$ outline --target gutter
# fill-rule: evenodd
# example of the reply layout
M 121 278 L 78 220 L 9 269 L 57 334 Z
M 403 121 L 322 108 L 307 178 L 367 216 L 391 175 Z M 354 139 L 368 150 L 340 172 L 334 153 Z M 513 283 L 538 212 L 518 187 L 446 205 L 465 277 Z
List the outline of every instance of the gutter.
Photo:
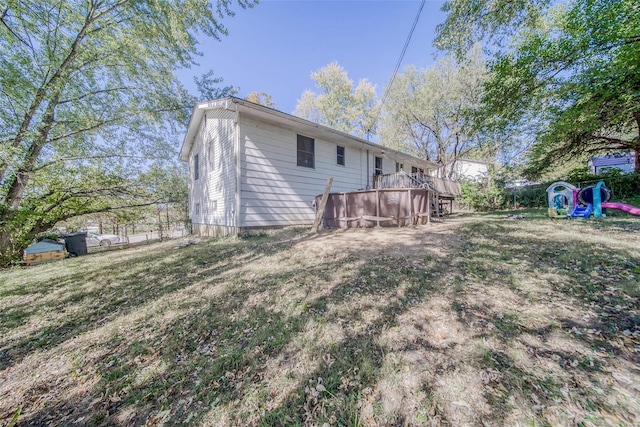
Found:
M 375 144 L 358 137 L 353 136 L 343 132 L 274 109 L 256 104 L 234 97 L 229 97 L 216 100 L 203 102 L 195 104 L 182 146 L 179 157 L 181 161 L 188 161 L 189 153 L 197 132 L 197 126 L 193 123 L 201 121 L 202 115 L 206 110 L 211 109 L 218 108 L 230 110 L 230 104 L 236 104 L 235 111 L 239 113 L 238 106 L 258 111 L 279 117 L 286 120 L 302 125 L 314 128 L 337 136 L 341 138 L 350 140 L 361 143 L 368 147 L 372 152 L 385 152 L 394 153 L 400 156 L 406 156 L 407 159 L 415 159 L 424 163 L 426 167 L 433 169 L 437 169 L 438 165 L 431 162 L 416 158 L 408 154 L 390 148 Z M 185 152 L 186 146 L 189 146 L 189 150 Z

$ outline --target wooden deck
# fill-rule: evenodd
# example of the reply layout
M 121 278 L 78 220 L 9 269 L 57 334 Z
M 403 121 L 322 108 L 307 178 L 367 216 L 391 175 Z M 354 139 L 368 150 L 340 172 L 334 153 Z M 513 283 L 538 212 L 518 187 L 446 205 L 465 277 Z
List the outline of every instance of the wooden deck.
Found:
M 456 181 L 433 177 L 422 173 L 414 173 L 410 174 L 403 171 L 400 172 L 373 176 L 374 189 L 395 189 L 418 188 L 430 190 L 433 195 L 432 204 L 434 208 L 434 215 L 440 216 L 453 212 L 453 200 L 461 195 L 460 184 Z

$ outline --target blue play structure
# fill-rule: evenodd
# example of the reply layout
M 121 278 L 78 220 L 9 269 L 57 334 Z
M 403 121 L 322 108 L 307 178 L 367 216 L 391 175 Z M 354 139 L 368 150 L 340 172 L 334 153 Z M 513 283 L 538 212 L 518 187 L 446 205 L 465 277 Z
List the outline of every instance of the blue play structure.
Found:
M 592 216 L 595 218 L 601 218 L 605 216 L 606 209 L 614 209 L 622 211 L 635 216 L 640 216 L 640 207 L 633 206 L 622 203 L 613 202 L 609 202 L 612 195 L 611 190 L 606 187 L 601 180 L 595 186 L 591 185 L 580 189 L 566 182 L 557 182 L 551 185 L 547 188 L 548 200 L 549 204 L 548 213 L 550 217 L 555 218 L 563 217 L 566 218 L 577 217 L 588 218 Z

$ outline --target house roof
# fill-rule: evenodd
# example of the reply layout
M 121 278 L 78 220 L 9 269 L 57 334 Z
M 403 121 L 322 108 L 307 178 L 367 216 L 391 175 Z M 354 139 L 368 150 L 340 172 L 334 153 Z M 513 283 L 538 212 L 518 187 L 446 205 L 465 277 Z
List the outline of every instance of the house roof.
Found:
M 433 162 L 424 160 L 410 155 L 348 134 L 277 110 L 234 97 L 228 97 L 196 104 L 193 110 L 188 128 L 182 146 L 179 157 L 181 161 L 188 161 L 188 157 L 197 135 L 198 128 L 205 113 L 209 110 L 223 109 L 233 111 L 252 118 L 277 125 L 293 128 L 304 134 L 354 147 L 366 149 L 376 154 L 401 162 L 411 162 L 423 165 L 427 168 L 437 169 L 438 165 Z
M 488 166 L 489 164 L 490 163 L 485 161 L 472 159 L 462 158 L 457 158 L 456 161 L 458 163 L 471 163 L 483 165 Z
M 631 152 L 624 152 L 620 153 L 617 153 L 591 157 L 588 162 L 595 167 L 620 165 L 633 164 L 635 163 L 635 159 Z

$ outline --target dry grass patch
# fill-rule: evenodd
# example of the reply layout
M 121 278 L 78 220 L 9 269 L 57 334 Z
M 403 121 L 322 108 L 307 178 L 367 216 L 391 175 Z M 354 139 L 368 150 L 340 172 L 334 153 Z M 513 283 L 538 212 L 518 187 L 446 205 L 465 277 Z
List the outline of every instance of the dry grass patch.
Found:
M 20 407 L 19 425 L 143 425 L 147 424 L 380 426 L 384 425 L 637 425 L 640 412 L 640 319 L 638 312 L 640 265 L 640 227 L 636 218 L 595 221 L 557 221 L 533 217 L 520 221 L 506 221 L 497 215 L 453 217 L 430 226 L 398 229 L 338 230 L 311 237 L 302 229 L 283 230 L 237 240 L 209 240 L 178 250 L 171 241 L 122 251 L 104 252 L 52 264 L 3 272 L 0 287 L 0 423 L 6 423 Z

